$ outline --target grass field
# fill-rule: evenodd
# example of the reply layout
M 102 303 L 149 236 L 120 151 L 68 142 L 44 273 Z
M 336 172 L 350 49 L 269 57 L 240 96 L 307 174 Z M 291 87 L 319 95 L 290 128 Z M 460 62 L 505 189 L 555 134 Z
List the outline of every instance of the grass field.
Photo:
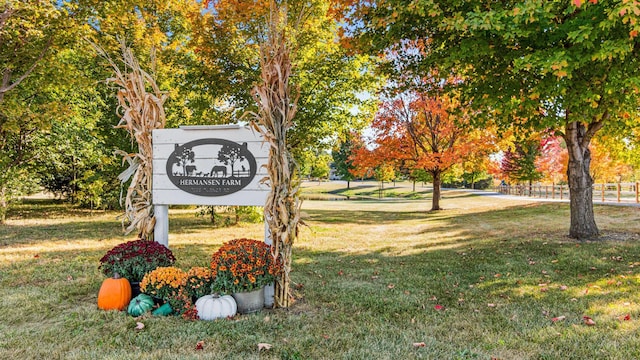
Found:
M 428 193 L 423 200 L 305 201 L 302 208 L 306 225 L 294 250 L 294 304 L 289 310 L 268 310 L 227 320 L 189 322 L 177 317 L 135 319 L 121 312 L 97 310 L 96 295 L 103 278 L 97 268 L 99 259 L 110 247 L 134 237 L 123 237 L 115 212 L 92 213 L 42 201 L 13 207 L 7 225 L 0 227 L 0 359 L 399 359 L 640 359 L 640 245 L 640 211 L 635 208 L 596 206 L 595 211 L 605 241 L 579 243 L 567 238 L 568 205 L 534 203 L 446 191 L 442 203 L 445 210 L 431 214 Z M 180 267 L 205 266 L 221 243 L 237 237 L 262 238 L 263 224 L 244 224 L 234 227 L 214 228 L 204 219 L 194 217 L 195 210 L 171 209 L 170 244 Z M 270 350 L 258 350 L 259 342 L 273 345 Z M 138 320 L 146 325 L 142 331 L 134 330 Z M 585 325 L 584 316 L 592 318 L 596 325 Z M 204 341 L 203 349 L 196 350 L 197 342 Z

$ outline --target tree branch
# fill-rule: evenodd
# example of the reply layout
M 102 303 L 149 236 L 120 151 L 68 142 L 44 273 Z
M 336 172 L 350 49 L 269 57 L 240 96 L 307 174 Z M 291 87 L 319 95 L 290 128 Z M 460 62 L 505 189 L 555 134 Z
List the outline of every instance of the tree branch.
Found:
M 21 83 L 25 78 L 31 74 L 38 64 L 44 57 L 46 53 L 52 45 L 53 40 L 53 36 L 50 36 L 44 48 L 39 55 L 35 60 L 31 67 L 21 76 L 17 80 L 10 84 L 9 85 L 10 80 L 11 72 L 8 68 L 4 69 L 3 74 L 2 84 L 0 88 L 0 104 L 2 100 L 5 93 L 11 90 Z
M 4 26 L 9 17 L 14 13 L 15 13 L 15 9 L 10 8 L 6 8 L 1 14 L 0 12 L 0 28 L 1 30 Z

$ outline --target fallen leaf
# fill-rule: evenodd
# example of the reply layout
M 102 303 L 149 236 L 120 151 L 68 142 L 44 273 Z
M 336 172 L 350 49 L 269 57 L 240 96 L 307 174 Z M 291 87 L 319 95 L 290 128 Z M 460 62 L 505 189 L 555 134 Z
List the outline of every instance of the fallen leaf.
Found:
M 34 257 L 34 258 L 38 258 L 41 256 L 39 254 L 35 254 Z
M 263 320 L 265 322 L 269 322 L 270 321 L 270 317 L 269 316 L 265 316 Z
M 435 296 L 433 296 L 429 299 L 432 301 L 437 301 L 437 297 Z
M 339 277 L 340 276 L 344 275 L 343 271 L 341 269 L 338 273 Z
M 395 287 L 395 285 L 391 283 L 390 285 L 389 283 L 388 287 L 387 285 L 388 289 L 394 289 Z
M 72 281 L 73 280 L 73 276 L 69 275 L 67 277 L 67 281 Z
M 198 341 L 195 348 L 197 350 L 201 350 L 203 349 L 204 341 Z
M 496 304 L 492 303 L 491 303 L 487 304 L 488 307 L 493 307 L 491 308 L 496 307 Z
M 426 347 L 426 344 L 423 342 L 415 342 L 417 343 L 413 343 L 413 347 L 417 348 L 422 347 Z
M 566 319 L 566 316 L 562 315 L 564 316 L 561 316 L 555 317 L 551 319 L 554 323 L 558 321 L 561 321 Z
M 542 292 L 547 292 L 548 290 L 548 288 L 544 287 L 539 290 Z
M 140 330 L 144 329 L 145 326 L 144 323 L 140 322 L 137 322 L 136 325 L 135 330 Z
M 631 318 L 630 314 L 626 314 L 623 318 L 624 321 L 630 321 L 631 319 Z
M 268 350 L 272 348 L 272 345 L 267 343 L 258 343 L 258 350 L 260 351 L 264 350 Z
M 568 290 L 568 287 L 565 285 L 561 285 L 559 289 L 562 291 L 564 291 Z
M 630 306 L 630 302 L 626 302 L 622 304 L 624 305 L 622 306 Z
M 441 311 L 439 310 L 444 310 L 444 306 L 440 305 L 435 305 L 434 308 L 436 310 Z
M 583 320 L 585 325 L 592 326 L 594 326 L 596 324 L 594 320 L 591 318 L 587 316 L 583 316 Z
M 410 292 L 406 290 L 404 292 L 405 295 L 410 295 Z
M 322 337 L 326 340 L 330 339 L 330 336 L 325 334 L 323 334 Z

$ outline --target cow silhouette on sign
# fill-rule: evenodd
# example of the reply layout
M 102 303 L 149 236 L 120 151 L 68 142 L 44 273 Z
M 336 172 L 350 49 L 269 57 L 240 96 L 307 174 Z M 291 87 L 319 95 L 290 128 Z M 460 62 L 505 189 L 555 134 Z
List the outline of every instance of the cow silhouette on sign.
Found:
M 211 171 L 210 176 L 215 177 L 220 177 L 219 173 L 222 177 L 226 177 L 227 175 L 227 167 L 225 166 L 213 166 L 212 170 Z

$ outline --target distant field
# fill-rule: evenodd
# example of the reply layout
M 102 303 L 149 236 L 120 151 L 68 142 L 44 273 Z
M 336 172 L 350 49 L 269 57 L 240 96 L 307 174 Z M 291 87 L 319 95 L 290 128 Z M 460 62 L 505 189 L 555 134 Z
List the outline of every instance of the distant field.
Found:
M 99 259 L 109 248 L 134 237 L 122 235 L 116 212 L 91 212 L 37 199 L 11 209 L 7 225 L 0 228 L 0 359 L 475 359 L 640 359 L 640 245 L 640 212 L 634 208 L 595 206 L 596 218 L 606 241 L 580 243 L 566 237 L 569 214 L 568 204 L 547 204 L 480 196 L 460 191 L 444 191 L 441 212 L 430 212 L 429 188 L 425 188 L 424 198 L 345 201 L 303 201 L 304 224 L 294 250 L 293 291 L 296 301 L 289 310 L 268 310 L 228 320 L 188 322 L 177 317 L 135 319 L 123 313 L 99 311 L 96 307 L 97 291 L 103 279 L 97 268 Z M 263 223 L 215 228 L 204 218 L 196 218 L 194 209 L 170 209 L 170 245 L 182 268 L 208 265 L 210 256 L 223 242 L 239 237 L 262 238 L 264 231 Z M 305 193 L 339 192 L 340 183 L 304 183 Z M 274 345 L 270 350 L 258 351 L 258 342 Z M 355 195 L 372 190 L 361 183 Z M 146 324 L 143 331 L 134 330 L 137 321 Z M 585 325 L 584 316 L 591 318 L 596 325 Z M 199 340 L 204 342 L 202 351 L 195 348 Z
M 347 189 L 347 182 L 343 181 L 325 181 L 321 182 L 313 181 L 306 181 L 301 184 L 303 198 L 314 200 L 331 200 L 364 199 L 396 198 L 415 199 L 423 199 L 430 198 L 433 189 L 431 184 L 419 183 L 415 183 L 415 191 L 413 182 L 404 181 L 400 182 L 385 182 L 382 187 L 380 182 L 372 181 L 351 181 Z

